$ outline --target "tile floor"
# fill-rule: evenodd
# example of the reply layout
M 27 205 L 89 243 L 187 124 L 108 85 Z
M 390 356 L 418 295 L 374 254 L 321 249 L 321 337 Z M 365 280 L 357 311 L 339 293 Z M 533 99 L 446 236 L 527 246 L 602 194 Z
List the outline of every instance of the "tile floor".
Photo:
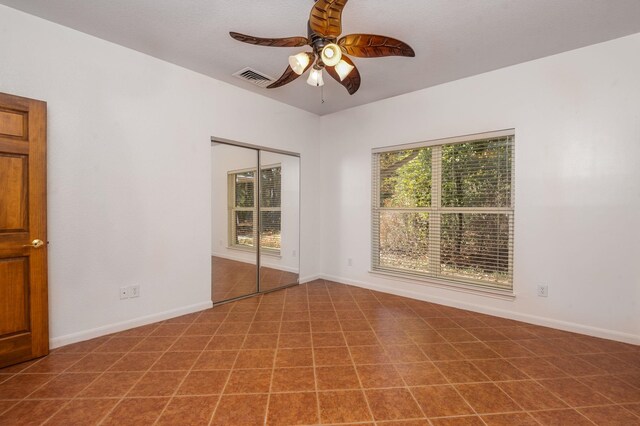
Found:
M 36 361 L 0 370 L 0 425 L 44 424 L 53 425 L 262 425 L 325 424 L 410 425 L 640 425 L 640 347 L 555 330 L 324 281 L 304 285 L 54 350 L 49 356 Z

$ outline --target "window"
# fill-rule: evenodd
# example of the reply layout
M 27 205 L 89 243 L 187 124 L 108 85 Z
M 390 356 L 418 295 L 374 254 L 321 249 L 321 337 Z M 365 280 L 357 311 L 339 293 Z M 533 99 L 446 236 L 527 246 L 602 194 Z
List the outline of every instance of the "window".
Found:
M 262 250 L 271 250 L 279 252 L 281 245 L 281 166 L 262 168 L 260 189 L 261 193 L 260 217 L 261 237 L 261 246 Z
M 458 283 L 511 291 L 513 282 L 513 223 L 514 213 L 513 160 L 514 137 L 512 130 L 484 135 L 373 150 L 372 270 L 407 276 L 433 278 Z
M 254 250 L 255 246 L 258 215 L 255 201 L 257 197 L 256 169 L 248 169 L 244 170 L 228 172 L 229 196 L 229 246 L 250 250 Z M 281 169 L 279 165 L 261 167 L 260 186 L 260 207 L 261 249 L 275 254 L 279 254 L 281 242 Z

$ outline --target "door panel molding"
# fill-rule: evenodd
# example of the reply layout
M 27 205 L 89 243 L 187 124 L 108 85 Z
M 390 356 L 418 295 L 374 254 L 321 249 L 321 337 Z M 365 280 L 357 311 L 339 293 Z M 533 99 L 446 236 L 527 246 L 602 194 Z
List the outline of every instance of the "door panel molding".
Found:
M 35 248 L 31 243 L 37 239 L 47 242 L 46 195 L 46 102 L 0 93 L 0 272 L 0 368 L 9 365 L 46 355 L 49 349 L 48 317 L 47 244 Z

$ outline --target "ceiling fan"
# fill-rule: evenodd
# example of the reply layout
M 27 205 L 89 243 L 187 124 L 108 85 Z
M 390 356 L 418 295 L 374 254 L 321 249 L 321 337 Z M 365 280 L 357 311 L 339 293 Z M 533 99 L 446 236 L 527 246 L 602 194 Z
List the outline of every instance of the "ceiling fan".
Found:
M 369 34 L 351 34 L 338 38 L 342 31 L 341 17 L 342 11 L 348 0 L 315 0 L 308 21 L 308 37 L 263 38 L 246 35 L 235 32 L 230 32 L 230 36 L 239 41 L 260 46 L 281 47 L 301 47 L 307 45 L 311 46 L 313 52 L 303 52 L 289 57 L 289 65 L 285 71 L 279 79 L 266 88 L 270 89 L 280 87 L 293 81 L 312 67 L 307 83 L 313 86 L 320 86 L 324 84 L 322 73 L 323 68 L 333 78 L 346 88 L 351 96 L 360 88 L 361 77 L 354 63 L 346 54 L 357 57 L 370 58 L 390 56 L 414 57 L 415 53 L 411 47 L 402 41 L 389 37 Z

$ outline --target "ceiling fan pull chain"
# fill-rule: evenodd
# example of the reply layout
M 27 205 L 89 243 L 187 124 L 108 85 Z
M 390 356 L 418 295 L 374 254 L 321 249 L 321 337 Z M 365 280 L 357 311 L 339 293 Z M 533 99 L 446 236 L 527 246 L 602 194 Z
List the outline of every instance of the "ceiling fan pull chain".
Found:
M 319 87 L 321 88 L 321 104 L 324 104 L 325 103 L 324 94 L 324 86 Z

